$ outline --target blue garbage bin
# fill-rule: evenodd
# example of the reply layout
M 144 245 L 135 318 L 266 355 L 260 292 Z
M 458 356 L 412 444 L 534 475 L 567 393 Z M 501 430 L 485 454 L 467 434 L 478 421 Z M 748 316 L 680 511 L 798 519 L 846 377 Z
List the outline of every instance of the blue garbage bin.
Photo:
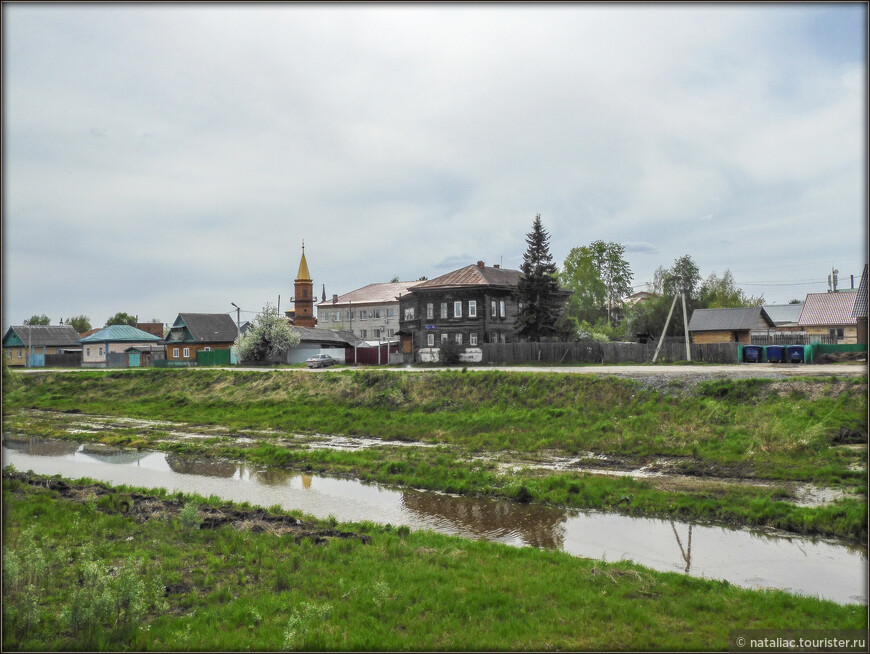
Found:
M 743 346 L 743 352 L 744 362 L 754 363 L 758 363 L 761 359 L 762 353 L 762 346 L 749 346 Z
M 781 363 L 786 361 L 786 350 L 785 346 L 770 345 L 766 349 L 768 362 L 775 363 Z
M 793 345 L 787 347 L 788 361 L 792 363 L 800 363 L 804 361 L 804 345 Z

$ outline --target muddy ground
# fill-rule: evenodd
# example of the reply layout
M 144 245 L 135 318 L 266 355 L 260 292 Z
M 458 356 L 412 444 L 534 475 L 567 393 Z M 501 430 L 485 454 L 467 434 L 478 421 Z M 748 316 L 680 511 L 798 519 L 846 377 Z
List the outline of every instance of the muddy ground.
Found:
M 57 493 L 63 498 L 82 504 L 92 502 L 97 510 L 106 513 L 118 513 L 127 515 L 140 524 L 150 520 L 168 520 L 179 516 L 185 504 L 182 500 L 142 494 L 137 492 L 123 493 L 100 483 L 70 483 L 61 479 L 47 478 L 24 472 L 3 471 L 3 476 L 34 487 L 46 488 Z M 323 544 L 332 539 L 356 539 L 368 544 L 370 536 L 310 525 L 290 515 L 276 515 L 262 508 L 244 508 L 228 502 L 220 505 L 199 505 L 196 516 L 201 529 L 212 529 L 227 525 L 238 530 L 254 532 L 267 532 L 275 535 L 292 537 L 298 542 L 306 538 L 317 544 Z
M 667 457 L 641 458 L 585 452 L 570 456 L 557 452 L 542 451 L 534 454 L 504 451 L 480 456 L 468 456 L 468 464 L 492 463 L 503 474 L 524 470 L 528 473 L 544 475 L 561 471 L 569 471 L 600 475 L 627 476 L 645 480 L 663 491 L 720 491 L 729 485 L 746 485 L 774 489 L 783 501 L 809 507 L 822 506 L 850 495 L 842 490 L 809 484 L 757 478 L 747 465 L 737 462 L 730 466 L 711 466 L 687 457 Z M 230 445 L 247 448 L 263 442 L 294 449 L 329 449 L 347 451 L 376 448 L 434 447 L 427 443 L 320 434 L 298 434 L 266 430 L 239 430 L 217 425 L 193 425 L 185 423 L 38 410 L 30 409 L 15 412 L 26 420 L 22 430 L 5 430 L 5 446 L 15 448 L 17 439 L 29 439 L 27 424 L 30 418 L 39 433 L 47 426 L 55 433 L 66 438 L 79 436 L 82 441 L 97 440 L 101 434 L 134 434 L 139 437 L 146 437 L 158 446 L 189 442 L 207 442 L 211 445 Z M 799 391 L 811 395 L 840 393 L 842 382 L 836 382 L 824 388 L 817 384 L 792 382 L 786 385 L 774 383 L 765 388 L 765 393 L 784 394 Z M 834 445 L 867 452 L 867 433 L 848 432 Z M 110 455 L 128 450 L 96 442 L 87 442 L 85 446 L 88 453 Z M 208 455 L 194 455 L 200 473 L 204 468 Z

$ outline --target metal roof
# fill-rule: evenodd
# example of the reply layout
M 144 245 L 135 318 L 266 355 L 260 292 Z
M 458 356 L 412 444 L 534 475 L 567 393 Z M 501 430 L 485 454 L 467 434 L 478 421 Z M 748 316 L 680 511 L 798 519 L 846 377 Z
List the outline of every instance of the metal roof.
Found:
M 413 290 L 423 290 L 459 287 L 482 286 L 516 287 L 521 275 L 521 271 L 473 264 L 430 280 L 424 281 Z
M 769 316 L 777 326 L 789 324 L 797 324 L 803 307 L 803 302 L 792 304 L 763 305 L 763 307 Z
M 170 333 L 167 337 L 167 342 L 221 343 L 234 342 L 238 334 L 237 324 L 227 313 L 180 313 L 173 324 Z M 189 337 L 178 328 L 186 327 Z
M 351 332 L 343 330 L 334 330 L 318 328 L 309 328 L 294 326 L 293 329 L 300 335 L 300 342 L 313 343 L 328 343 L 337 344 L 340 346 L 353 345 L 361 340 Z
M 410 289 L 423 283 L 422 281 L 412 281 L 408 282 L 386 283 L 373 283 L 338 297 L 335 303 L 330 299 L 318 303 L 317 308 L 326 310 L 334 306 L 353 304 L 375 304 L 398 303 L 397 296 L 406 294 Z
M 858 289 L 856 302 L 851 315 L 856 318 L 868 318 L 868 265 L 865 264 Z
M 16 339 L 10 337 L 14 334 L 21 341 L 23 345 L 56 347 L 77 346 L 80 336 L 71 325 L 29 325 L 27 326 L 14 326 L 9 328 L 3 338 L 3 345 L 9 345 L 8 341 Z
M 741 307 L 739 308 L 697 309 L 693 312 L 687 329 L 694 332 L 705 331 L 739 331 L 756 329 L 766 322 L 771 328 L 776 326 L 763 307 Z
M 858 322 L 853 312 L 859 293 L 852 291 L 841 291 L 829 293 L 813 293 L 807 294 L 798 324 L 804 326 L 854 325 Z
M 78 340 L 79 343 L 120 342 L 162 342 L 161 338 L 138 329 L 129 325 L 113 325 L 100 330 L 87 337 Z

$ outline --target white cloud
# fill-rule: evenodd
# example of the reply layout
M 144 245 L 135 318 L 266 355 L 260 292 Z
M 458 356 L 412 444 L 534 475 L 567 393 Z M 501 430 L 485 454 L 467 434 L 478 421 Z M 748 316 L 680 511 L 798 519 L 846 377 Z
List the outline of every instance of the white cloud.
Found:
M 600 239 L 625 243 L 637 285 L 650 278 L 654 269 L 690 252 L 704 274 L 772 257 L 798 265 L 821 252 L 859 270 L 867 256 L 848 234 L 861 231 L 866 217 L 866 66 L 863 55 L 843 60 L 844 49 L 809 35 L 817 7 L 719 5 L 369 6 L 245 5 L 4 5 L 4 261 L 4 322 L 60 308 L 68 314 L 130 311 L 167 316 L 212 302 L 219 311 L 228 299 L 259 309 L 266 299 L 289 296 L 303 237 L 315 283 L 342 293 L 375 281 L 431 277 L 481 259 L 517 268 L 534 215 L 540 211 L 558 264 L 572 247 Z M 753 242 L 775 228 L 796 234 L 789 248 L 773 252 Z M 57 284 L 71 269 L 90 280 L 111 270 L 112 283 L 97 293 L 88 284 Z

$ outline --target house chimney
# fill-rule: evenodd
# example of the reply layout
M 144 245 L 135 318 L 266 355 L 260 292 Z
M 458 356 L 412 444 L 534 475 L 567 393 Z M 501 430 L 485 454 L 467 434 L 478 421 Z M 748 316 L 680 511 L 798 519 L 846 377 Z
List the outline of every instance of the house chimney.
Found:
M 483 261 L 481 260 L 480 259 L 477 263 L 477 266 L 480 268 L 484 268 L 485 265 Z
M 333 304 L 337 303 L 338 297 L 338 295 L 337 294 L 333 294 L 332 298 L 332 302 Z

